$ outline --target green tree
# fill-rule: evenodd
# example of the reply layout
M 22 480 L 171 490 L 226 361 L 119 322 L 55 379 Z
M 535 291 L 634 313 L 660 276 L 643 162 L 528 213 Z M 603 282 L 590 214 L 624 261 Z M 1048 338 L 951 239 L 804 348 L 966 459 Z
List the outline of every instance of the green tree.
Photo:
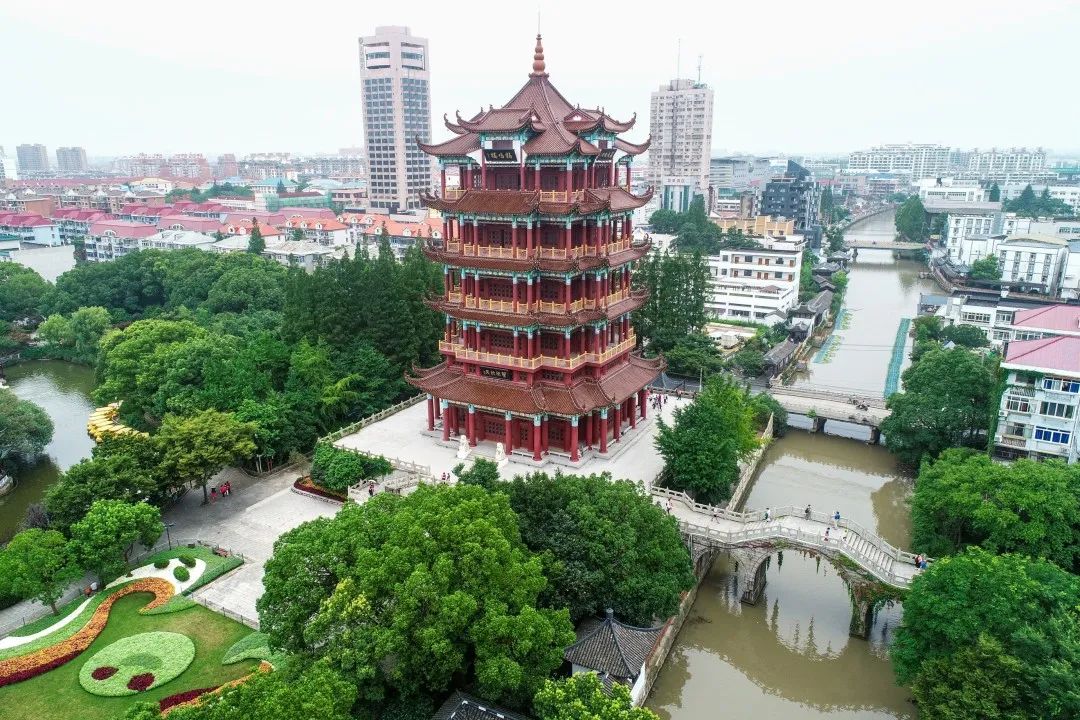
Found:
M 6 458 L 29 459 L 35 457 L 41 453 L 52 438 L 54 429 L 53 422 L 42 408 L 27 400 L 21 400 L 10 390 L 0 389 L 0 465 Z
M 17 533 L 0 554 L 0 594 L 9 594 L 26 599 L 36 600 L 48 605 L 55 614 L 59 613 L 55 604 L 70 584 L 81 577 L 82 571 L 76 562 L 67 540 L 61 533 L 54 530 L 28 529 Z
M 998 183 L 994 182 L 989 189 L 988 197 L 990 202 L 999 202 L 1001 199 L 1001 191 L 1000 187 Z
M 317 445 L 313 456 L 311 472 L 313 481 L 323 487 L 336 492 L 343 493 L 351 486 L 365 479 L 383 476 L 392 472 L 392 465 L 384 457 L 362 455 L 346 450 L 340 449 L 329 443 L 324 442 Z
M 759 350 L 751 348 L 745 348 L 735 353 L 731 358 L 731 364 L 745 377 L 751 378 L 760 376 L 764 372 L 765 364 L 764 354 Z
M 674 210 L 664 209 L 656 210 L 650 217 L 649 222 L 655 232 L 666 234 L 671 234 L 678 231 L 680 218 L 680 214 Z
M 825 238 L 827 242 L 827 249 L 829 253 L 842 252 L 845 248 L 845 239 L 844 232 L 837 227 L 833 227 L 825 230 Z
M 1004 203 L 1004 211 L 1013 212 L 1022 217 L 1032 217 L 1069 216 L 1073 214 L 1072 208 L 1063 201 L 1050 196 L 1048 187 L 1044 187 L 1042 193 L 1037 196 L 1030 184 L 1025 187 L 1020 196 Z
M 70 316 L 70 328 L 77 358 L 86 362 L 93 363 L 96 359 L 101 339 L 111 326 L 112 320 L 108 310 L 102 307 L 81 307 Z
M 895 226 L 897 231 L 902 238 L 913 242 L 921 242 L 927 239 L 926 211 L 922 201 L 916 196 L 910 196 L 897 210 L 895 216 Z
M 276 647 L 327 660 L 356 682 L 367 699 L 379 701 L 390 692 L 406 697 L 440 694 L 459 683 L 474 686 L 479 694 L 495 702 L 524 703 L 534 694 L 541 680 L 561 664 L 563 649 L 575 639 L 567 611 L 537 610 L 536 601 L 545 584 L 541 563 L 523 544 L 506 496 L 466 486 L 432 488 L 424 485 L 406 497 L 382 493 L 362 505 L 346 504 L 334 519 L 308 523 L 279 537 L 265 571 L 265 592 L 258 601 L 261 626 Z
M 253 438 L 256 429 L 253 424 L 240 422 L 230 413 L 224 413 L 214 410 L 207 410 L 187 417 L 170 415 L 166 416 L 155 438 L 162 456 L 162 471 L 175 477 L 178 481 L 202 488 L 203 504 L 208 504 L 207 484 L 210 479 L 225 467 L 251 456 L 256 448 Z
M 547 680 L 534 698 L 534 710 L 538 720 L 659 720 L 652 710 L 642 707 L 633 707 L 630 689 L 619 683 L 612 683 L 610 693 L 606 691 L 595 673 L 586 672 L 575 674 L 569 678 L 557 681 Z
M 219 694 L 205 697 L 197 706 L 180 706 L 168 712 L 170 720 L 229 720 L 273 718 L 277 720 L 351 720 L 351 711 L 357 696 L 357 688 L 339 672 L 330 668 L 326 663 L 317 663 L 308 668 L 299 671 L 288 667 L 268 673 L 257 673 L 244 682 L 231 686 Z M 123 720 L 159 720 L 161 713 L 158 703 L 139 703 L 127 710 Z
M 607 607 L 632 624 L 646 626 L 676 613 L 681 593 L 692 588 L 694 581 L 689 554 L 682 542 L 677 523 L 634 484 L 626 480 L 613 481 L 609 474 L 586 476 L 536 473 L 505 483 L 497 482 L 498 470 L 494 463 L 479 458 L 468 471 L 455 471 L 463 483 L 480 485 L 507 495 L 518 520 L 524 545 L 544 558 L 549 585 L 540 596 L 545 607 L 569 609 L 572 622 L 600 614 Z
M 759 444 L 754 428 L 754 413 L 745 390 L 726 376 L 714 376 L 690 405 L 675 410 L 673 425 L 667 425 L 662 418 L 658 420 L 659 430 L 655 443 L 666 463 L 661 478 L 666 487 L 687 492 L 701 503 L 716 503 L 729 498 L 740 473 L 739 465 Z
M 983 358 L 962 347 L 950 350 L 931 349 L 902 373 L 903 392 L 893 394 L 886 402 L 891 413 L 882 423 L 881 428 L 886 438 L 886 446 L 904 463 L 917 466 L 924 456 L 935 457 L 943 450 L 950 447 L 978 445 L 981 437 L 987 430 L 992 412 L 996 414 L 995 373 L 994 360 Z
M 665 358 L 668 363 L 668 372 L 677 375 L 694 378 L 710 376 L 723 371 L 724 361 L 713 339 L 701 332 L 692 332 L 677 340 L 673 347 L 665 352 Z
M 996 282 L 1000 281 L 1002 273 L 997 256 L 995 255 L 988 255 L 987 257 L 979 259 L 973 262 L 970 268 L 969 277 L 974 280 L 982 280 L 992 282 Z
M 705 311 L 705 298 L 708 291 L 708 269 L 701 255 L 654 253 L 645 260 L 634 279 L 638 287 L 649 292 L 646 301 L 634 315 L 634 329 L 653 351 L 664 352 L 672 348 L 683 338 L 700 331 L 707 319 Z
M 977 545 L 996 553 L 1014 552 L 1047 559 L 1067 570 L 1080 574 L 1080 468 L 1056 461 L 1036 462 L 1024 459 L 1010 465 L 997 464 L 983 453 L 961 449 L 949 449 L 934 462 L 924 462 L 920 470 L 912 501 L 913 543 L 920 551 L 934 556 L 956 553 L 968 546 Z
M 937 339 L 943 343 L 951 341 L 957 345 L 969 348 L 977 348 L 989 346 L 989 341 L 984 330 L 976 326 L 967 324 L 959 324 L 947 326 L 941 329 Z
M 303 229 L 299 228 L 294 228 L 291 234 L 291 240 L 297 242 L 303 242 L 305 239 L 305 235 Z
M 64 315 L 58 314 L 52 314 L 43 322 L 38 327 L 37 331 L 39 336 L 51 345 L 58 347 L 68 347 L 74 345 L 74 337 L 70 321 Z
M 1022 717 L 1069 718 L 1080 714 L 1080 698 L 1074 681 L 1080 669 L 1080 620 L 1076 609 L 1080 600 L 1080 579 L 1048 562 L 1015 555 L 993 555 L 979 548 L 971 548 L 961 555 L 939 559 L 915 579 L 904 601 L 904 618 L 889 651 L 899 682 L 912 685 L 914 695 L 932 703 L 919 708 L 925 718 L 1010 717 L 1017 705 L 1025 710 Z M 953 710 L 959 700 L 970 695 L 981 699 L 967 714 Z M 1020 681 L 1008 684 L 1020 697 L 996 684 L 1008 678 Z
M 144 502 L 131 504 L 118 500 L 98 500 L 93 503 L 84 517 L 72 525 L 70 530 L 72 549 L 82 566 L 95 572 L 102 585 L 123 571 L 132 549 L 137 542 L 148 548 L 152 547 L 164 530 L 159 510 Z
M 0 263 L 0 321 L 12 321 L 40 315 L 44 301 L 50 290 L 49 284 L 35 271 L 16 263 Z
M 265 249 L 266 245 L 257 221 L 254 217 L 252 220 L 252 227 L 249 235 L 248 248 L 248 252 L 255 255 L 260 255 Z

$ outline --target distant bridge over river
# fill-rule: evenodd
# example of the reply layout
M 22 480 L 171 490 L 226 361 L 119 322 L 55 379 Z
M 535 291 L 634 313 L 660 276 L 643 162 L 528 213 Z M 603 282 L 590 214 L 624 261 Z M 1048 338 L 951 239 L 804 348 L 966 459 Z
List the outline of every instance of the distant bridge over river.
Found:
M 767 391 L 790 413 L 805 415 L 813 419 L 812 431 L 819 432 L 824 429 L 826 421 L 831 420 L 842 421 L 871 427 L 871 443 L 876 444 L 880 439 L 880 424 L 890 413 L 883 397 L 834 392 L 800 387 L 778 385 L 769 387 Z

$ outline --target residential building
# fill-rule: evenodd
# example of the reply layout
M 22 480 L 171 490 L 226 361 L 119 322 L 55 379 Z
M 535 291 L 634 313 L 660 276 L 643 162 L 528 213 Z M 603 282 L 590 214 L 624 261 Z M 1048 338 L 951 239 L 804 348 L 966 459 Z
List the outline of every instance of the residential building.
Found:
M 326 193 L 315 191 L 296 191 L 292 192 L 280 192 L 261 196 L 265 202 L 265 210 L 273 212 L 281 210 L 286 211 L 293 208 L 330 208 L 330 196 Z
M 866 196 L 869 200 L 879 202 L 883 201 L 891 195 L 900 192 L 906 192 L 910 186 L 910 178 L 902 173 L 869 173 L 864 175 L 865 181 L 865 188 L 863 192 L 857 194 Z
M 1073 300 L 1080 299 L 1080 239 L 1068 241 L 1068 250 L 1059 291 L 1059 296 L 1065 300 Z
M 339 206 L 347 211 L 360 209 L 366 207 L 367 203 L 367 192 L 366 187 L 343 187 L 334 189 L 330 191 L 330 201 L 335 206 Z
M 21 242 L 31 244 L 46 246 L 54 246 L 62 244 L 56 229 L 55 223 L 50 219 L 37 214 L 25 214 L 10 212 L 0 212 L 0 233 L 18 237 Z
M 1018 232 L 1027 232 L 1031 223 L 1025 218 L 1018 218 L 1015 214 L 992 210 L 950 212 L 946 216 L 942 241 L 948 256 L 954 263 L 963 263 L 968 265 L 981 258 L 997 254 L 997 246 L 998 238 Z
M 349 241 L 349 228 L 344 224 L 334 219 L 312 218 L 306 218 L 302 216 L 295 216 L 288 219 L 282 229 L 291 239 L 297 230 L 302 233 L 305 241 L 332 247 L 341 247 L 347 245 Z
M 818 224 L 820 193 L 811 173 L 797 163 L 789 160 L 785 174 L 768 182 L 762 195 L 760 210 L 762 215 L 780 216 L 794 220 L 796 230 L 809 234 L 820 231 Z
M 723 157 L 710 159 L 709 184 L 714 190 L 729 189 L 741 191 L 750 188 L 751 168 L 751 161 L 745 158 Z
M 1080 215 L 1080 186 L 1074 185 L 1059 185 L 1031 184 L 1034 194 L 1039 195 L 1048 190 L 1051 198 L 1060 200 L 1070 207 L 1075 215 Z M 1018 198 L 1029 184 L 1024 182 L 1008 182 L 1001 187 L 1001 200 L 1008 201 Z
M 54 211 L 51 217 L 56 226 L 59 239 L 64 245 L 86 238 L 93 224 L 105 220 L 115 219 L 112 215 L 96 210 L 86 210 L 75 208 L 62 208 Z
M 421 207 L 420 194 L 432 189 L 431 162 L 416 144 L 431 142 L 430 82 L 428 41 L 412 34 L 407 26 L 384 26 L 376 28 L 374 35 L 360 38 L 361 88 L 371 207 L 397 212 Z
M 927 178 L 917 182 L 918 194 L 921 200 L 925 201 L 929 199 L 936 200 L 967 202 L 984 202 L 988 200 L 988 190 L 975 183 L 966 183 L 962 181 L 954 181 L 950 178 L 946 179 L 936 178 Z
M 16 150 L 18 162 L 18 172 L 24 177 L 44 174 L 50 170 L 47 148 L 41 144 L 23 144 L 17 146 Z
M 725 191 L 714 194 L 712 211 L 715 216 L 731 218 L 751 218 L 757 215 L 759 198 L 756 190 L 746 190 L 741 192 Z
M 424 246 L 425 256 L 445 267 L 443 295 L 430 305 L 445 316 L 445 333 L 439 347 L 446 361 L 405 379 L 427 396 L 427 431 L 445 443 L 464 436 L 462 444 L 501 443 L 506 454 L 523 453 L 539 464 L 554 453 L 562 464 L 578 465 L 595 451 L 606 456 L 609 440 L 619 441 L 625 431 L 633 434 L 647 412 L 647 387 L 665 367 L 662 358 L 647 359 L 633 354 L 637 341 L 629 316 L 645 302 L 644 294 L 630 289 L 633 264 L 650 252 L 648 242 L 634 243 L 631 214 L 652 197 L 632 194 L 629 158 L 644 152 L 648 144 L 635 144 L 618 137 L 635 125 L 568 101 L 549 80 L 541 39 L 538 35 L 529 78 L 506 104 L 451 124 L 452 140 L 420 146 L 444 167 L 457 165 L 465 188 L 441 188 L 438 196 L 424 195 L 425 204 L 443 214 L 443 243 Z M 619 169 L 627 170 L 624 184 Z
M 962 169 L 986 179 L 995 176 L 1020 173 L 1036 173 L 1046 169 L 1046 151 L 1042 148 L 1016 148 L 1002 149 L 993 148 L 982 151 L 976 149 L 963 153 L 964 162 Z
M 13 253 L 21 249 L 21 242 L 19 236 L 8 233 L 0 232 L 0 262 L 13 261 Z
M 61 147 L 56 150 L 57 168 L 60 173 L 66 174 L 85 173 L 88 169 L 88 164 L 85 149 L 81 147 Z
M 709 183 L 712 126 L 713 122 L 713 91 L 706 84 L 688 79 L 673 79 L 651 94 L 651 111 L 650 120 L 651 142 L 649 169 L 649 181 L 655 188 L 664 185 L 664 179 L 672 177 L 692 178 L 694 191 L 704 195 Z
M 476 698 L 459 691 L 455 690 L 433 715 L 431 720 L 531 720 L 529 716 L 503 708 L 488 701 Z
M 339 256 L 334 249 L 323 244 L 303 241 L 287 241 L 279 243 L 271 244 L 268 243 L 262 255 L 273 260 L 287 267 L 301 267 L 307 272 L 312 272 L 334 258 Z
M 16 159 L 0 154 L 0 188 L 3 188 L 19 179 L 18 169 Z
M 803 237 L 795 235 L 795 223 L 792 219 L 781 217 L 774 217 L 766 215 L 758 215 L 753 217 L 723 218 L 712 218 L 712 221 L 725 231 L 735 229 L 747 235 L 762 236 L 777 236 L 781 237 L 788 236 L 801 241 Z
M 705 306 L 707 313 L 715 319 L 729 318 L 768 324 L 783 322 L 789 313 L 798 303 L 802 257 L 805 243 L 801 237 L 788 238 L 765 236 L 749 236 L 748 239 L 761 246 L 727 250 L 705 257 L 709 274 L 709 292 L 706 297 Z
M 647 692 L 645 664 L 657 644 L 663 631 L 663 626 L 645 628 L 628 625 L 615 619 L 612 610 L 608 609 L 603 619 L 589 619 L 582 621 L 576 630 L 576 642 L 565 649 L 563 658 L 571 664 L 572 675 L 587 672 L 596 673 L 604 686 L 618 683 L 629 688 L 632 705 L 639 706 L 644 700 Z
M 1050 295 L 1057 295 L 1069 253 L 1069 242 L 1055 236 L 1032 234 L 1019 234 L 1006 238 L 998 243 L 997 250 L 1002 283 Z
M 53 198 L 25 192 L 10 192 L 5 195 L 0 196 L 0 211 L 5 211 L 23 214 L 36 214 L 45 217 L 52 217 L 55 205 Z
M 161 230 L 184 231 L 199 233 L 212 234 L 220 230 L 221 220 L 217 217 L 203 217 L 180 213 L 161 215 L 157 218 L 156 226 Z
M 994 440 L 996 456 L 1009 459 L 1023 457 L 1036 459 L 1057 458 L 1072 463 L 1077 461 L 1077 439 L 1080 414 L 1077 409 L 1080 398 L 1080 336 L 1054 336 L 1038 339 L 1012 341 L 1008 344 L 1001 369 L 1006 375 L 1006 387 L 1002 394 Z
M 201 232 L 170 229 L 160 231 L 142 239 L 140 248 L 163 250 L 167 251 L 189 249 L 210 250 L 217 240 L 211 235 Z
M 141 241 L 157 233 L 157 229 L 154 225 L 136 221 L 119 219 L 111 219 L 94 222 L 84 240 L 85 253 L 88 262 L 108 262 L 140 249 L 144 246 Z
M 349 227 L 349 242 L 359 250 L 364 249 L 372 256 L 376 255 L 382 238 L 385 234 L 396 257 L 401 259 L 409 248 L 427 239 L 438 242 L 443 240 L 443 224 L 442 219 L 426 215 L 393 216 L 353 213 L 345 213 L 339 219 Z
M 888 144 L 850 153 L 848 157 L 847 172 L 898 172 L 908 174 L 914 179 L 940 176 L 948 173 L 950 166 L 950 148 L 934 144 Z

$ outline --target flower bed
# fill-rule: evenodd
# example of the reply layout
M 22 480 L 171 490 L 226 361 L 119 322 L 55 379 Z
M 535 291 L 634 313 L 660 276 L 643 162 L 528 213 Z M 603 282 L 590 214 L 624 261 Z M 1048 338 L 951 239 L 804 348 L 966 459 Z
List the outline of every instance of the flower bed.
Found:
M 213 687 L 200 688 L 177 693 L 166 697 L 159 700 L 159 709 L 163 712 L 175 706 L 190 703 L 205 694 L 215 691 L 220 686 L 211 686 Z
M 167 708 L 163 708 L 162 715 L 167 716 L 175 707 L 192 706 L 196 706 L 201 704 L 204 698 L 218 695 L 230 688 L 245 682 L 253 677 L 258 673 L 271 672 L 274 668 L 270 663 L 264 660 L 259 665 L 256 670 L 242 677 L 201 694 L 185 702 L 178 702 Z
M 295 481 L 293 486 L 298 492 L 312 494 L 323 498 L 342 503 L 347 500 L 347 495 L 334 492 L 321 487 L 315 484 L 310 477 L 306 476 Z
M 93 694 L 108 697 L 119 697 L 133 694 L 157 687 L 177 677 L 187 669 L 195 657 L 195 646 L 191 639 L 180 633 L 159 631 L 141 633 L 125 637 L 108 645 L 93 655 L 83 666 L 79 674 L 79 681 L 83 688 Z M 99 672 L 106 669 L 113 670 L 108 673 Z
M 112 604 L 121 597 L 137 592 L 151 592 L 155 597 L 143 609 L 153 609 L 167 602 L 174 592 L 172 584 L 159 578 L 142 578 L 118 587 L 96 607 L 89 621 L 79 630 L 64 640 L 20 656 L 0 661 L 0 687 L 29 679 L 60 666 L 81 654 L 89 646 L 105 627 Z

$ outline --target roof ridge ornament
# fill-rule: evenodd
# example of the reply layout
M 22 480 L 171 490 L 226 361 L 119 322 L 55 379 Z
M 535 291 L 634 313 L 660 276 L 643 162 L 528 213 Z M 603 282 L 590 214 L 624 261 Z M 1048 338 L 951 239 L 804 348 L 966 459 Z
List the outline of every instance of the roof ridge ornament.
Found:
M 542 36 L 538 33 L 536 37 L 536 44 L 534 52 L 534 56 L 531 76 L 547 76 L 546 67 L 542 42 Z

